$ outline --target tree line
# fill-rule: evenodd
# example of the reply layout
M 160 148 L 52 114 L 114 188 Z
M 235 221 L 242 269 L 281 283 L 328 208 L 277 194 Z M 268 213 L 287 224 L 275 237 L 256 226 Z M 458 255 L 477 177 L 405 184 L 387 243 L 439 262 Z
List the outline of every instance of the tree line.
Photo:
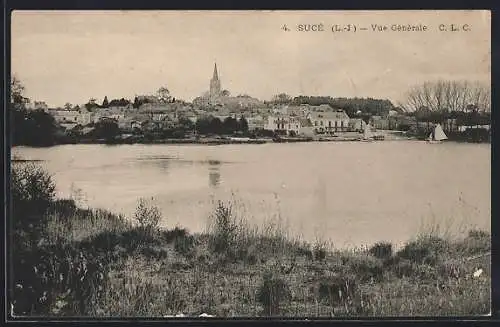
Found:
M 57 142 L 57 138 L 60 134 L 55 119 L 49 114 L 41 110 L 27 110 L 26 105 L 31 101 L 24 96 L 24 85 L 15 77 L 11 80 L 10 97 L 10 133 L 12 145 L 28 145 L 43 146 L 52 145 Z
M 475 111 L 480 112 L 491 112 L 491 89 L 489 85 L 477 81 L 473 82 L 467 81 L 439 80 L 437 81 L 429 81 L 413 87 L 406 93 L 405 100 L 401 103 L 401 107 L 408 112 L 471 112 Z
M 377 115 L 384 116 L 388 114 L 390 110 L 400 110 L 394 106 L 390 100 L 385 99 L 363 98 L 352 98 L 340 97 L 334 98 L 330 96 L 306 96 L 302 95 L 293 97 L 285 93 L 281 93 L 274 96 L 271 101 L 272 104 L 304 105 L 319 106 L 317 105 L 327 104 L 334 108 L 341 108 L 351 117 L 360 117 L 363 115 Z

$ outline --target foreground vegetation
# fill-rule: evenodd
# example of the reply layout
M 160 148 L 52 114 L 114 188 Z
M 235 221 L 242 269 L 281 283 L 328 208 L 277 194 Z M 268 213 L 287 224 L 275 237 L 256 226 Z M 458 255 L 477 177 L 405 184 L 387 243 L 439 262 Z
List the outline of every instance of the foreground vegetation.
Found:
M 337 250 L 320 240 L 310 244 L 290 236 L 280 225 L 269 223 L 262 227 L 251 226 L 229 203 L 218 203 L 205 233 L 193 234 L 182 228 L 159 229 L 158 225 L 163 218 L 158 208 L 140 199 L 134 218 L 130 219 L 104 211 L 78 208 L 72 200 L 54 200 L 54 182 L 40 167 L 29 164 L 15 164 L 12 175 L 13 217 L 13 245 L 10 249 L 13 271 L 10 281 L 11 308 L 14 315 L 74 316 L 79 315 L 102 316 L 145 316 L 164 317 L 177 315 L 198 316 L 203 313 L 219 317 L 246 316 L 306 316 L 310 317 L 448 315 L 465 315 L 486 314 L 490 312 L 490 234 L 484 231 L 472 230 L 465 237 L 445 238 L 430 231 L 419 235 L 396 251 L 390 243 L 381 242 L 367 249 Z

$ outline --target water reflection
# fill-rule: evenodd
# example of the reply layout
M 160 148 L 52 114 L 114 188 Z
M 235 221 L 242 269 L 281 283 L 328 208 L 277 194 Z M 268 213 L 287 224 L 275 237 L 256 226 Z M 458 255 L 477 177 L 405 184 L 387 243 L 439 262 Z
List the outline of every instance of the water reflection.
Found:
M 217 187 L 220 183 L 220 165 L 221 165 L 220 161 L 214 160 L 210 160 L 208 161 L 209 167 L 208 166 L 209 176 L 209 186 L 212 187 Z
M 398 244 L 412 238 L 422 227 L 445 225 L 453 219 L 454 224 L 475 225 L 479 228 L 489 229 L 491 216 L 491 147 L 472 144 L 445 144 L 440 150 L 418 142 L 403 141 L 399 142 L 360 143 L 328 142 L 287 145 L 218 147 L 195 146 L 174 148 L 166 146 L 157 147 L 141 146 L 106 148 L 96 145 L 75 145 L 40 149 L 34 148 L 13 148 L 13 159 L 44 160 L 43 166 L 53 175 L 60 194 L 70 197 L 72 181 L 85 193 L 88 205 L 93 208 L 103 208 L 133 216 L 138 198 L 154 196 L 168 221 L 168 227 L 178 224 L 195 232 L 202 231 L 207 218 L 212 213 L 215 201 L 233 197 L 233 191 L 237 194 L 240 213 L 252 223 L 261 226 L 267 220 L 277 219 L 281 216 L 290 222 L 291 232 L 298 232 L 307 240 L 315 242 L 317 237 L 332 240 L 338 247 L 349 241 L 357 245 L 374 243 L 383 240 Z M 451 161 L 454 170 L 448 169 Z M 271 194 L 277 194 L 277 200 Z
M 162 172 L 167 173 L 169 172 L 170 164 L 168 160 L 159 160 L 154 162 L 154 164 L 162 170 Z

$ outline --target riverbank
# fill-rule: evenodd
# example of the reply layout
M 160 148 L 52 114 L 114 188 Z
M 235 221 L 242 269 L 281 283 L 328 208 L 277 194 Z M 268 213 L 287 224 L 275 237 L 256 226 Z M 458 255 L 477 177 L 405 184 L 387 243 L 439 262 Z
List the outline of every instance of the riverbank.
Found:
M 173 226 L 166 230 L 158 230 L 158 222 L 163 219 L 159 209 L 144 202 L 139 203 L 134 217 L 123 217 L 106 211 L 77 208 L 72 200 L 55 200 L 51 194 L 50 179 L 41 171 L 27 165 L 25 170 L 18 170 L 13 178 L 14 218 L 35 217 L 37 224 L 21 221 L 16 230 L 13 260 L 24 258 L 14 264 L 14 313 L 68 316 L 82 315 L 99 317 L 120 316 L 162 317 L 180 315 L 195 317 L 205 314 L 220 317 L 286 316 L 313 317 L 445 315 L 464 315 L 487 314 L 490 309 L 490 234 L 484 231 L 472 230 L 464 237 L 446 238 L 430 231 L 417 235 L 397 251 L 390 243 L 380 242 L 366 249 L 338 250 L 324 240 L 309 243 L 288 234 L 286 229 L 276 223 L 263 226 L 254 226 L 232 208 L 231 203 L 219 203 L 212 214 L 209 225 L 203 233 L 190 234 L 186 229 Z
M 37 146 L 44 146 L 42 147 L 69 144 L 107 144 L 111 145 L 128 144 L 149 144 L 202 145 L 254 144 L 283 143 L 326 142 L 364 142 L 363 135 L 357 132 L 344 132 L 333 135 L 316 135 L 312 137 L 296 136 L 252 137 L 211 136 L 177 138 L 149 137 L 138 135 L 128 134 L 124 134 L 118 137 L 106 139 L 100 138 L 78 138 L 64 137 L 58 138 L 55 142 Z M 403 131 L 379 130 L 371 141 L 392 141 L 425 140 L 428 134 L 410 135 Z M 479 138 L 472 135 L 461 135 L 464 133 L 450 133 L 449 138 L 446 142 L 471 143 L 490 143 L 490 139 Z
M 94 139 L 90 138 L 74 139 L 62 139 L 52 144 L 48 144 L 43 146 L 50 146 L 68 144 L 108 144 L 112 145 L 127 144 L 169 144 L 210 145 L 245 144 L 291 143 L 318 142 L 352 142 L 363 141 L 363 137 L 357 133 L 352 133 L 347 135 L 341 134 L 330 136 L 319 135 L 314 137 L 297 137 L 283 136 L 255 138 L 245 137 L 226 137 L 222 136 L 193 138 L 195 137 L 181 138 L 154 138 L 150 139 L 142 137 L 138 137 L 133 135 L 109 139 Z M 382 139 L 393 140 L 410 140 L 413 138 L 401 137 L 394 137 L 390 134 Z

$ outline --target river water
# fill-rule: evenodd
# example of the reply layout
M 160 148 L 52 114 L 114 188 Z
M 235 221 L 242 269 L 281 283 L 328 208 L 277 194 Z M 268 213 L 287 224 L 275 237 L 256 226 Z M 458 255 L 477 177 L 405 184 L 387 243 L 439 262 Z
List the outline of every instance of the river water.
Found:
M 290 232 L 312 241 L 318 238 L 330 240 L 338 247 L 365 245 L 384 240 L 398 244 L 416 235 L 420 230 L 434 226 L 450 232 L 475 227 L 490 230 L 491 200 L 491 149 L 489 144 L 461 144 L 457 143 L 429 144 L 418 141 L 384 141 L 371 143 L 357 142 L 335 142 L 280 144 L 206 146 L 194 145 L 65 145 L 46 148 L 15 147 L 12 151 L 12 156 L 30 160 L 37 160 L 55 177 L 58 197 L 72 197 L 82 205 L 103 208 L 132 217 L 139 198 L 146 198 L 161 208 L 164 219 L 161 224 L 166 227 L 183 226 L 194 232 L 204 230 L 217 200 L 231 201 L 236 214 L 259 226 L 268 221 L 280 222 Z

